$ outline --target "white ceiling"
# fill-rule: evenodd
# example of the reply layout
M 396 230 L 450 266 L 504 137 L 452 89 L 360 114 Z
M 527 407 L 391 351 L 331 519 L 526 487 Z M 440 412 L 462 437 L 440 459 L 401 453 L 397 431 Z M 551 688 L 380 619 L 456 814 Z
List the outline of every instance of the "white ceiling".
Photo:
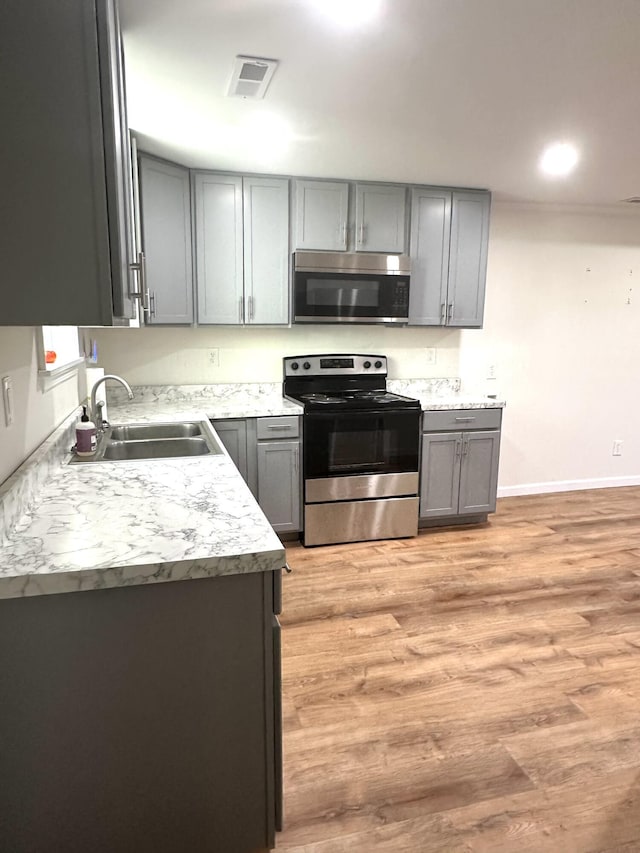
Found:
M 349 30 L 339 28 L 308 0 L 120 0 L 125 46 L 130 123 L 145 150 L 194 167 L 489 188 L 499 198 L 608 205 L 640 192 L 640 0 L 383 0 L 383 13 L 375 23 Z M 225 97 L 234 59 L 240 53 L 281 60 L 264 101 Z M 571 177 L 553 180 L 541 176 L 536 165 L 544 145 L 559 140 L 574 142 L 581 151 L 581 162 Z

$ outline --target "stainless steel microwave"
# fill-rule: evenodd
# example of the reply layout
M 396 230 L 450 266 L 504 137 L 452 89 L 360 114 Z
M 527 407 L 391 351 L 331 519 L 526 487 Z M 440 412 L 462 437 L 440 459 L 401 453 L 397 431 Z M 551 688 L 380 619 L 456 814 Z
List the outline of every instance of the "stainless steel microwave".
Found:
M 409 317 L 410 258 L 406 256 L 365 253 L 294 252 L 294 323 L 324 323 L 407 324 Z

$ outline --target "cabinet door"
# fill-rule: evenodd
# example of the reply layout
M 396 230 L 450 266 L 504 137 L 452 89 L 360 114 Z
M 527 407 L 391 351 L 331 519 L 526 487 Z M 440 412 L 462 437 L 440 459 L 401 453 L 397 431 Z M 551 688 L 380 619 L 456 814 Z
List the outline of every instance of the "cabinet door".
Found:
M 289 185 L 288 179 L 274 179 L 245 177 L 243 181 L 244 245 L 244 272 L 245 318 L 248 323 L 263 324 L 287 324 L 289 320 Z
M 406 250 L 405 239 L 406 189 L 402 186 L 357 184 L 356 189 L 356 216 L 355 249 L 359 251 L 402 253 Z
M 420 518 L 428 518 L 453 515 L 458 513 L 460 478 L 460 460 L 462 448 L 462 432 L 448 432 L 446 433 L 424 433 L 422 440 L 421 482 L 420 493 Z
M 117 6 L 115 0 L 100 0 L 96 6 L 97 12 L 102 102 L 102 112 L 107 186 L 113 315 L 117 318 L 132 319 L 137 315 L 132 294 L 136 290 L 132 265 L 138 259 L 134 257 L 132 215 L 132 198 L 133 194 L 129 132 L 126 108 L 126 97 L 123 49 Z
M 196 234 L 196 273 L 198 304 L 197 314 L 200 324 L 240 324 L 244 321 L 243 275 L 242 177 L 238 177 L 196 172 L 194 179 Z
M 299 180 L 295 182 L 296 194 L 296 222 L 295 245 L 297 249 L 345 251 L 347 247 L 348 204 L 349 184 L 345 182 L 309 181 Z
M 451 218 L 451 192 L 446 190 L 414 189 L 412 193 L 411 233 L 410 242 L 411 269 L 409 325 L 437 326 L 445 323 L 447 300 L 447 283 L 449 271 L 449 249 Z
M 192 261 L 190 187 L 189 170 L 146 157 L 140 157 L 140 178 L 143 245 L 146 259 L 146 278 L 151 297 L 151 310 L 148 322 L 154 324 L 189 324 L 193 322 L 193 284 Z
M 213 426 L 221 441 L 246 483 L 248 479 L 247 424 L 245 420 L 217 420 L 212 422 Z
M 490 193 L 467 193 L 454 191 L 452 203 L 450 259 L 448 296 L 449 310 L 448 325 L 460 327 L 482 327 L 483 320 L 489 228 Z
M 461 466 L 459 511 L 463 514 L 469 514 L 495 512 L 496 506 L 500 430 L 463 433 L 462 461 Z
M 279 532 L 296 531 L 300 530 L 300 514 L 299 441 L 275 441 L 273 442 L 258 442 L 258 503 L 275 530 Z
M 3 202 L 0 247 L 3 280 L 0 325 L 109 325 L 112 321 L 111 269 L 105 152 L 102 121 L 102 93 L 95 3 L 88 0 L 71 0 L 53 5 L 47 0 L 3 3 L 0 7 L 0 28 L 2 39 L 0 110 L 3 117 L 0 169 Z

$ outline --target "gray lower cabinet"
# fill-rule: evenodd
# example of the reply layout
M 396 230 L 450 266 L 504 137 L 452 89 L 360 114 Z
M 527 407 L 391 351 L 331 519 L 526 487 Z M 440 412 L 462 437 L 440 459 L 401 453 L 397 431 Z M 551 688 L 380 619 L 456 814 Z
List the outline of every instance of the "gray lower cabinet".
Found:
M 483 320 L 489 228 L 490 193 L 426 188 L 413 188 L 411 198 L 411 223 L 410 254 L 412 261 L 409 325 L 444 325 L 454 327 L 481 327 Z
M 301 455 L 300 418 L 296 416 L 284 416 L 242 419 L 229 419 L 213 420 L 212 423 L 221 441 L 276 532 L 280 533 L 297 532 L 301 530 Z
M 420 520 L 445 519 L 452 520 L 486 515 L 496 510 L 496 503 L 500 437 L 501 409 L 491 410 L 469 411 L 425 413 L 425 430 L 422 440 L 420 503 Z M 470 429 L 459 429 L 466 422 Z
M 0 747 L 3 795 L 0 799 L 0 850 L 14 853 L 50 851 L 105 853 L 263 853 L 275 846 L 275 831 L 282 821 L 282 769 L 280 627 L 276 618 L 275 581 L 280 572 L 254 573 L 71 593 L 0 600 L 0 726 L 4 735 Z
M 0 325 L 111 325 L 135 317 L 134 292 L 137 286 L 132 266 L 136 261 L 132 237 L 131 172 L 121 38 L 115 0 L 70 0 L 52 5 L 48 0 L 32 0 L 28 3 L 12 2 L 3 4 L 0 16 L 3 46 L 0 104 L 2 115 L 9 118 L 3 127 L 0 172 L 3 198 L 12 202 L 3 219 L 0 248 L 5 286 L 0 311 Z
M 188 169 L 145 156 L 140 156 L 139 168 L 142 241 L 146 268 L 146 284 L 149 290 L 150 304 L 147 319 L 148 324 L 192 324 L 194 319 L 191 220 L 190 178 Z
M 287 324 L 289 320 L 289 183 L 287 178 L 265 178 L 198 172 L 193 175 L 195 222 L 196 274 L 199 324 L 249 325 Z
M 249 443 L 250 433 L 247 420 L 241 419 L 225 419 L 212 421 L 215 430 L 228 453 L 244 480 L 249 484 L 249 466 L 248 462 L 250 454 Z M 255 434 L 251 443 L 251 453 L 255 453 Z M 251 489 L 254 494 L 256 489 Z
M 258 479 L 258 502 L 276 532 L 298 532 L 301 526 L 300 477 L 300 440 L 293 441 L 259 441 L 257 445 Z

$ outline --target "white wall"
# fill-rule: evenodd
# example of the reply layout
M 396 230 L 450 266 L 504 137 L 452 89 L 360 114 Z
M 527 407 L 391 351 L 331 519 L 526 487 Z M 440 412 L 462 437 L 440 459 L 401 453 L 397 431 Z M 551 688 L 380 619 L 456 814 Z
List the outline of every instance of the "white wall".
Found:
M 610 212 L 496 204 L 492 212 L 485 324 L 482 332 L 463 331 L 460 362 L 463 383 L 481 385 L 492 363 L 496 369 L 498 391 L 507 399 L 500 466 L 500 495 L 640 482 L 640 218 L 637 211 Z M 613 439 L 624 440 L 622 457 L 612 457 Z
M 459 332 L 434 329 L 343 328 L 299 327 L 288 329 L 229 328 L 108 330 L 98 332 L 100 364 L 136 384 L 280 381 L 282 356 L 312 352 L 379 351 L 390 356 L 390 377 L 462 376 L 465 390 L 485 390 L 489 365 L 495 365 L 499 395 L 507 399 L 500 466 L 500 494 L 511 494 L 640 482 L 640 211 L 621 207 L 619 211 L 493 204 L 484 329 Z M 424 347 L 438 347 L 438 362 L 427 365 Z M 209 365 L 210 347 L 219 348 L 220 367 Z M 613 439 L 624 441 L 622 457 L 611 456 Z
M 71 412 L 79 404 L 78 380 L 75 374 L 46 392 L 40 391 L 37 373 L 36 340 L 35 328 L 30 327 L 0 327 L 0 377 L 11 376 L 13 383 L 14 405 L 14 423 L 9 427 L 5 426 L 4 410 L 0 399 L 0 483 L 4 481 L 21 463 Z
M 408 378 L 438 376 L 459 376 L 459 331 L 432 329 L 400 329 L 367 326 L 356 329 L 341 327 L 297 326 L 289 329 L 211 327 L 189 328 L 161 328 L 92 330 L 92 336 L 98 340 L 99 364 L 111 372 L 122 375 L 132 384 L 189 384 L 239 382 L 276 382 L 282 380 L 282 357 L 288 355 L 328 352 L 340 353 L 357 351 L 386 354 L 389 358 L 389 373 L 392 378 Z M 437 347 L 437 364 L 427 364 L 425 351 L 427 347 Z M 218 349 L 219 367 L 212 366 L 209 357 L 211 348 Z

